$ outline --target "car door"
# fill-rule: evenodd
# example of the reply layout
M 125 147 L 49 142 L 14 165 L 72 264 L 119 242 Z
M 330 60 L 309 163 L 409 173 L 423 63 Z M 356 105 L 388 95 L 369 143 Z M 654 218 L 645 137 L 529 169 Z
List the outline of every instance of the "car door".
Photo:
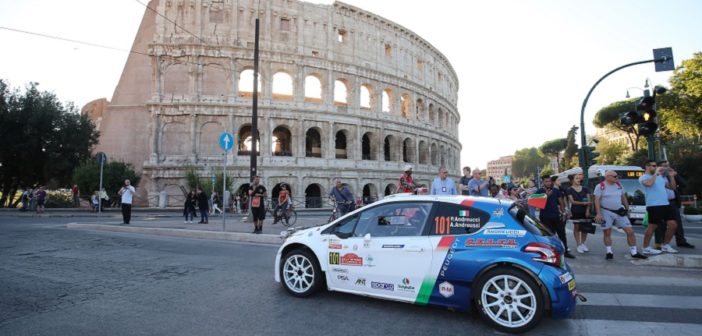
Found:
M 374 207 L 360 213 L 356 222 L 353 235 L 348 238 L 330 241 L 329 247 L 330 267 L 333 273 L 338 273 L 331 280 L 338 290 L 364 293 L 368 295 L 414 302 L 420 290 L 423 278 L 429 270 L 432 258 L 432 248 L 428 237 L 423 233 L 433 206 L 432 202 L 416 202 L 407 201 L 387 203 Z

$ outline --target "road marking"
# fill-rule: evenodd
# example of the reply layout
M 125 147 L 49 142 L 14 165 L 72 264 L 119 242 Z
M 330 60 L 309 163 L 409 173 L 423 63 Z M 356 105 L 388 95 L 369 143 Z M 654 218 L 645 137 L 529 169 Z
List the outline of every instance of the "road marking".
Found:
M 663 295 L 633 294 L 609 293 L 586 293 L 587 302 L 579 303 L 579 305 L 598 306 L 617 306 L 636 307 L 659 308 L 692 309 L 702 309 L 702 296 L 685 296 Z

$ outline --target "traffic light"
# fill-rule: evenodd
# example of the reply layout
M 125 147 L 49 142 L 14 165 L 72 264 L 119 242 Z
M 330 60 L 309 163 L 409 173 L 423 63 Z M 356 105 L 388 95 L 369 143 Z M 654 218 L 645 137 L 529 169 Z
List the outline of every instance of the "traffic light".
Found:
M 639 114 L 635 111 L 631 111 L 624 113 L 620 118 L 620 124 L 623 126 L 630 126 L 638 123 L 638 122 L 640 118 Z
M 583 146 L 582 149 L 581 153 L 583 157 L 581 159 L 581 163 L 582 165 L 583 159 L 586 164 L 587 167 L 589 167 L 597 164 L 596 158 L 600 156 L 600 153 L 595 151 L 595 147 L 593 146 Z

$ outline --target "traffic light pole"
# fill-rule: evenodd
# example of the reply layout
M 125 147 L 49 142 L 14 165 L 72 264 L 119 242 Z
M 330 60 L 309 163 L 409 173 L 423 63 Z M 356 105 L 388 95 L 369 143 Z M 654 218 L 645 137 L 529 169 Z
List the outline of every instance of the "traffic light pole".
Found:
M 597 86 L 606 78 L 610 75 L 620 70 L 631 66 L 655 62 L 664 62 L 668 60 L 666 56 L 650 60 L 642 61 L 631 63 L 621 66 L 609 72 L 600 78 L 592 87 L 589 91 L 583 102 L 581 110 L 580 127 L 581 133 L 581 137 L 580 156 L 582 157 L 581 164 L 582 171 L 584 179 L 583 181 L 588 181 L 588 160 L 585 148 L 586 144 L 587 146 L 586 139 L 585 124 L 584 119 L 584 115 L 587 103 L 592 93 Z

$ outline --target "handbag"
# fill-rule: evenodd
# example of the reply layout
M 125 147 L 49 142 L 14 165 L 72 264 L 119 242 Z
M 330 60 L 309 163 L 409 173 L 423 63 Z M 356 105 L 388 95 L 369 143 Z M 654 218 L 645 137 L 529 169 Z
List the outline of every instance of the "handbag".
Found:
M 578 221 L 580 231 L 583 232 L 590 234 L 595 234 L 596 230 L 596 226 L 592 224 L 594 223 L 592 219 L 584 219 Z
M 257 208 L 260 207 L 260 196 L 254 196 L 251 201 L 251 205 L 253 208 Z

